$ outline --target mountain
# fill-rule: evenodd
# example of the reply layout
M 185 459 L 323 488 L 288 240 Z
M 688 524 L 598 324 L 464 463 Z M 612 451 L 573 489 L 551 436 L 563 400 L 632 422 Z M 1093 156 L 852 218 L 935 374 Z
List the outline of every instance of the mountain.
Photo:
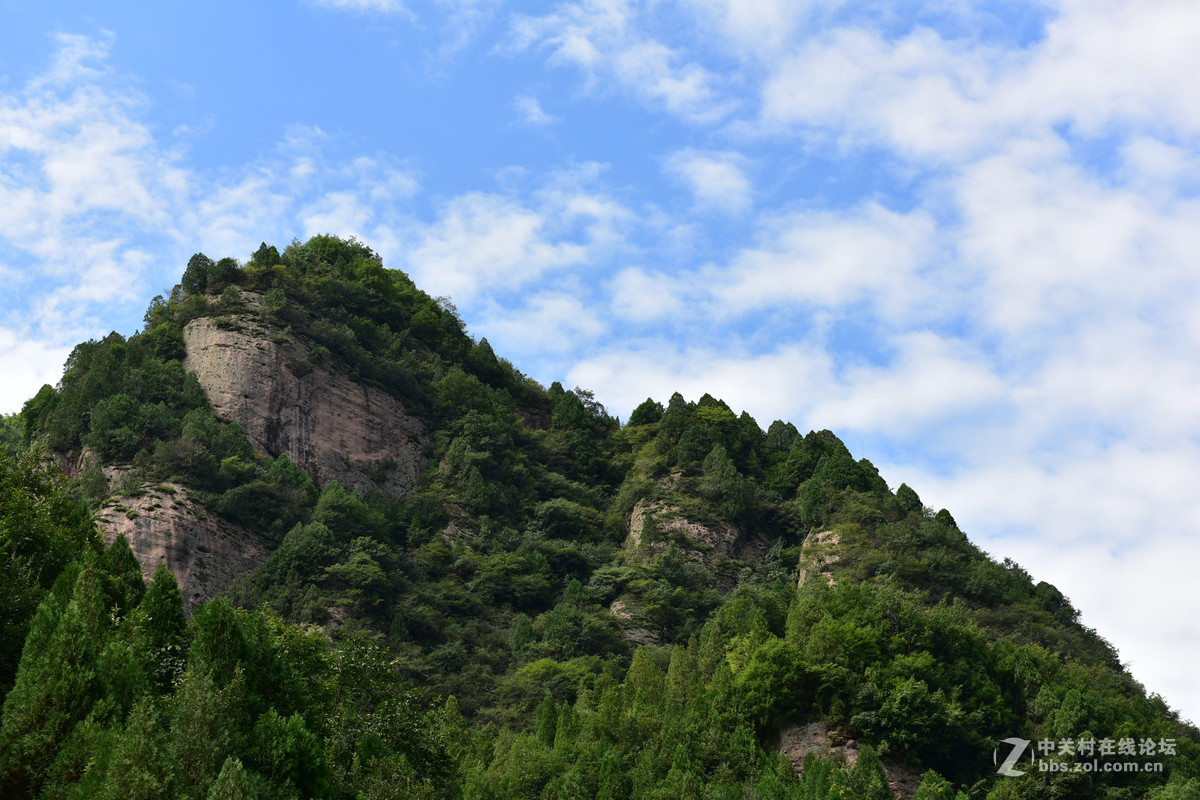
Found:
M 830 431 L 802 433 L 784 420 L 761 425 L 716 398 L 646 400 L 622 426 L 588 390 L 540 386 L 468 333 L 450 301 L 429 297 L 359 242 L 324 235 L 279 251 L 264 244 L 247 262 L 194 255 L 170 297 L 152 300 L 141 333 L 79 344 L 57 387 L 45 386 L 1 431 L 0 556 L 10 596 L 0 608 L 0 686 L 6 693 L 0 730 L 0 779 L 6 797 L 77 797 L 852 798 L 1200 798 L 1200 734 L 1125 673 L 1116 654 L 1056 588 L 978 550 L 946 510 L 933 511 L 904 483 L 895 490 Z

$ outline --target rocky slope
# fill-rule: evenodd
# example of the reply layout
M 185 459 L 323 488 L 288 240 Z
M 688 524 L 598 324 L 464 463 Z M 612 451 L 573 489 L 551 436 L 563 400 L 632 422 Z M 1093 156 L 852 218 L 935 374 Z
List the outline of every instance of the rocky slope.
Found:
M 273 457 L 282 453 L 309 473 L 319 488 L 335 481 L 366 496 L 377 489 L 396 499 L 410 491 L 422 467 L 426 438 L 422 422 L 410 415 L 399 401 L 378 388 L 357 383 L 300 342 L 257 320 L 261 298 L 254 292 L 240 292 L 241 308 L 232 314 L 196 318 L 183 327 L 184 369 L 194 372 L 217 418 L 225 422 L 238 422 L 255 448 Z M 211 598 L 254 569 L 269 555 L 268 543 L 252 530 L 229 522 L 188 499 L 186 489 L 178 484 L 162 484 L 131 496 L 116 496 L 106 502 L 96 519 L 108 542 L 124 533 L 147 578 L 164 562 L 173 570 L 189 610 Z M 120 483 L 119 470 L 105 468 L 111 486 Z M 67 471 L 76 475 L 80 465 L 70 462 Z
M 121 534 L 125 535 L 148 581 L 160 563 L 166 563 L 177 579 L 188 611 L 210 599 L 258 566 L 269 554 L 267 543 L 256 533 L 207 512 L 189 498 L 185 487 L 173 482 L 144 487 L 133 495 L 109 499 L 94 518 L 109 544 Z
M 777 749 L 789 758 L 798 774 L 802 776 L 805 757 L 811 753 L 824 758 L 831 758 L 852 767 L 858 759 L 859 743 L 842 732 L 832 729 L 824 722 L 812 722 L 807 724 L 789 726 L 780 732 Z M 917 795 L 923 777 L 919 771 L 890 760 L 883 760 L 883 764 L 889 787 L 899 800 L 913 800 Z
M 377 488 L 394 499 L 410 491 L 421 468 L 425 441 L 422 423 L 408 414 L 400 402 L 377 388 L 359 384 L 315 358 L 304 344 L 291 340 L 245 316 L 219 318 L 205 317 L 190 321 L 182 331 L 186 350 L 185 369 L 195 372 L 213 410 L 222 421 L 239 423 L 255 447 L 275 457 L 282 452 L 311 475 L 319 488 L 335 480 L 366 495 Z

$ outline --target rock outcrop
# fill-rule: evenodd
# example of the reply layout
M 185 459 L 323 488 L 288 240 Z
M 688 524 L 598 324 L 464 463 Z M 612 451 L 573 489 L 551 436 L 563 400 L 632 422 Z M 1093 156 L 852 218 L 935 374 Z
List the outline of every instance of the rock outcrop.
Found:
M 767 548 L 766 542 L 757 533 L 744 531 L 730 522 L 718 519 L 702 522 L 688 519 L 680 508 L 662 502 L 639 500 L 631 512 L 628 543 L 635 549 L 651 543 L 643 539 L 648 519 L 652 519 L 659 539 L 681 536 L 703 548 L 732 557 L 740 558 L 761 556 Z
M 831 729 L 823 722 L 813 722 L 808 724 L 788 727 L 780 732 L 778 750 L 790 759 L 798 774 L 802 774 L 805 757 L 811 753 L 817 756 L 836 760 L 852 766 L 858 761 L 859 743 L 838 731 Z M 901 800 L 910 800 L 915 797 L 922 780 L 922 773 L 901 764 L 883 759 L 883 765 L 891 791 Z
M 609 611 L 617 621 L 620 628 L 622 637 L 633 644 L 641 646 L 657 646 L 662 644 L 663 638 L 661 633 L 648 627 L 638 625 L 629 606 L 625 601 L 619 599 L 613 601 L 609 607 Z
M 831 570 L 833 565 L 841 559 L 839 547 L 842 538 L 838 532 L 831 530 L 809 533 L 802 545 L 799 567 L 798 587 L 802 587 L 810 576 L 820 574 L 830 586 L 835 586 L 837 582 Z
M 179 583 L 187 612 L 210 599 L 250 572 L 266 558 L 269 552 L 266 542 L 253 532 L 209 513 L 189 499 L 185 488 L 173 482 L 144 487 L 136 496 L 111 498 L 94 517 L 106 541 L 110 543 L 123 533 L 140 564 L 145 578 L 150 579 L 159 563 L 166 563 Z
M 365 495 L 377 488 L 396 499 L 411 490 L 421 469 L 424 434 L 420 421 L 407 414 L 401 402 L 381 390 L 358 383 L 324 363 L 315 363 L 309 348 L 244 316 L 225 318 L 198 318 L 188 323 L 183 332 L 186 355 L 184 368 L 195 372 L 213 410 L 222 421 L 239 423 L 255 447 L 273 456 L 283 453 L 309 473 L 320 488 L 334 480 Z

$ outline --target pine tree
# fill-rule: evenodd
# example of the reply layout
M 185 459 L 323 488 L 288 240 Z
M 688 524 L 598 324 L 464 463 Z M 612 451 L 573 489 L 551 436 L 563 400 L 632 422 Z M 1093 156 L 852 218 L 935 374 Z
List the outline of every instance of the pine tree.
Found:
M 525 614 L 520 614 L 517 618 L 510 641 L 512 651 L 515 656 L 521 655 L 529 644 L 533 642 L 536 638 L 531 619 Z
M 156 690 L 161 693 L 169 692 L 186 665 L 186 618 L 184 614 L 181 594 L 174 575 L 165 564 L 159 563 L 153 578 L 134 616 L 134 640 L 138 655 Z
M 626 696 L 635 709 L 641 707 L 657 708 L 661 705 L 663 696 L 663 674 L 645 647 L 639 647 L 634 653 L 632 661 L 624 683 L 624 689 Z
M 103 781 L 104 787 L 98 800 L 153 800 L 174 795 L 174 763 L 169 754 L 166 732 L 150 698 L 146 696 L 137 706 L 130 715 L 124 730 L 112 747 L 112 755 Z
M 118 592 L 117 611 L 122 616 L 127 616 L 142 600 L 147 590 L 141 571 L 140 564 L 132 551 L 124 534 L 119 534 L 105 552 L 103 561 L 105 568 L 113 578 Z
M 553 747 L 557 728 L 558 716 L 558 709 L 549 690 L 546 690 L 543 698 L 535 712 L 535 736 L 547 749 Z
M 229 750 L 233 734 L 231 726 L 237 722 L 236 716 L 229 713 L 225 700 L 209 678 L 187 669 L 182 675 L 167 705 L 170 721 L 170 741 L 173 758 L 179 767 L 180 781 L 185 792 L 191 796 L 202 796 L 217 777 Z M 235 693 L 237 687 L 227 686 L 226 693 Z
M 598 771 L 597 790 L 597 800 L 626 800 L 629 796 L 629 783 L 626 776 L 627 772 L 618 755 L 616 748 L 609 747 L 601 758 Z
M 715 621 L 709 621 L 701 628 L 697 665 L 700 679 L 706 683 L 712 680 L 718 664 L 726 658 L 725 643 L 718 625 Z
M 43 455 L 32 449 L 16 459 L 0 450 L 0 697 L 12 688 L 31 621 L 40 604 L 62 570 L 86 551 L 99 550 L 99 540 L 87 509 L 71 498 L 55 470 L 46 466 Z
M 79 571 L 70 601 L 62 611 L 57 610 L 59 601 L 52 593 L 38 610 L 18 672 L 15 686 L 6 699 L 0 734 L 0 786 L 3 796 L 11 798 L 32 797 L 39 792 L 48 770 L 71 729 L 90 712 L 98 697 L 97 662 L 108 617 L 102 604 L 100 585 L 94 564 L 90 561 Z
M 202 674 L 209 676 L 218 688 L 222 688 L 234 678 L 236 668 L 245 662 L 247 654 L 247 645 L 234 610 L 224 598 L 218 597 L 198 609 L 194 616 L 195 632 L 188 658 L 190 666 Z
M 688 647 L 676 645 L 672 650 L 666 678 L 666 697 L 669 707 L 679 710 L 686 707 L 696 688 L 697 668 L 696 660 L 697 649 L 695 637 L 692 637 Z
M 928 770 L 924 775 L 921 783 L 915 796 L 915 800 L 956 800 L 957 793 L 950 782 L 933 770 Z
M 245 769 L 241 761 L 233 756 L 228 756 L 224 762 L 217 778 L 213 783 L 207 795 L 207 800 L 255 800 L 263 796 L 260 792 L 260 781 L 256 781 L 251 773 Z

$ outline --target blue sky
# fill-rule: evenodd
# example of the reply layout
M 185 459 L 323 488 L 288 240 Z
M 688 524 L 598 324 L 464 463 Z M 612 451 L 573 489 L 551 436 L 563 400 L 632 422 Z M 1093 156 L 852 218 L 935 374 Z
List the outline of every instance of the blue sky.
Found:
M 1022 3 L 679 0 L 514 4 L 491 0 L 46 4 L 0 1 L 0 280 L 0 411 L 14 411 L 45 382 L 55 382 L 73 343 L 114 330 L 134 333 L 150 298 L 171 288 L 192 252 L 246 258 L 263 240 L 280 245 L 321 232 L 358 236 L 433 295 L 450 295 L 472 330 L 534 378 L 590 388 L 621 417 L 646 396 L 715 394 L 759 420 L 792 419 L 802 430 L 831 428 L 896 486 L 907 481 L 930 506 L 947 507 L 978 544 L 1062 588 L 1148 687 L 1199 720 L 1200 602 L 1189 588 L 1200 553 L 1200 93 L 1200 12 L 1192 2 L 1103 0 Z

